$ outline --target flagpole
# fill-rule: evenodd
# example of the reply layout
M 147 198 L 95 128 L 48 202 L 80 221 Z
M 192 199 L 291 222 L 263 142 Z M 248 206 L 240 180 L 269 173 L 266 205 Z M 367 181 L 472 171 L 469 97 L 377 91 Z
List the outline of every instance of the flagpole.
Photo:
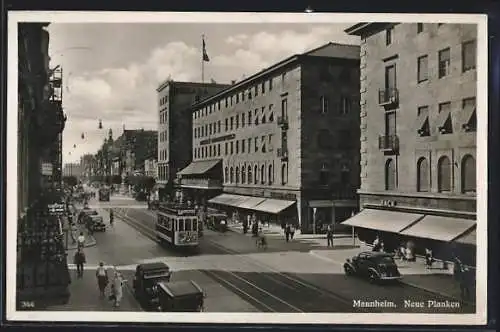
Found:
M 202 35 L 202 52 L 201 61 L 202 79 L 202 83 L 204 83 L 204 61 L 205 63 L 204 58 L 204 35 Z

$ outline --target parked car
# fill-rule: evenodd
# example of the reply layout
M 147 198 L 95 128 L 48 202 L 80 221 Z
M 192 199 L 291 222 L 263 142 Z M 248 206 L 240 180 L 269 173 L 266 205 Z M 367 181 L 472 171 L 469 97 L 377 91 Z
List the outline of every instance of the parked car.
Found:
M 82 224 L 86 221 L 84 220 L 86 216 L 94 215 L 98 215 L 98 212 L 95 210 L 90 209 L 86 208 L 88 209 L 84 209 L 78 214 L 77 221 L 80 224 Z
M 204 302 L 205 294 L 199 285 L 195 282 L 190 280 L 191 281 L 160 282 L 155 286 L 155 290 L 158 295 L 158 304 L 157 311 L 166 312 L 200 312 L 204 311 Z
M 392 254 L 381 252 L 362 252 L 355 256 L 351 259 L 347 259 L 344 265 L 344 271 L 347 276 L 352 276 L 354 275 L 367 278 L 374 283 L 384 281 L 395 281 L 401 279 L 401 275 L 395 262 Z
M 153 263 L 146 263 L 137 265 L 133 283 L 134 295 L 141 305 L 147 310 L 157 310 L 159 304 L 158 289 L 157 284 L 162 281 L 169 282 L 171 277 L 171 272 L 169 266 L 162 262 L 155 262 Z
M 106 231 L 106 226 L 103 220 L 103 217 L 99 215 L 88 215 L 83 219 L 85 219 L 85 223 L 87 228 L 90 232 L 102 232 Z

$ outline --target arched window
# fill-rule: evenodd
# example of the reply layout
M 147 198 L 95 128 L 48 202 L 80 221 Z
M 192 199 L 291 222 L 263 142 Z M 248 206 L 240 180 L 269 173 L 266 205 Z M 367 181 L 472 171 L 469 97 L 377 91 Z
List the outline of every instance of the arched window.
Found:
M 224 175 L 225 173 L 224 179 L 226 183 L 229 182 L 229 171 L 227 166 L 226 165 L 225 170 Z
M 234 181 L 234 170 L 232 166 L 230 169 L 230 183 L 233 183 Z
M 264 184 L 265 182 L 265 165 L 262 165 L 261 168 L 260 172 L 261 184 Z
M 386 161 L 385 168 L 385 186 L 386 190 L 394 190 L 396 187 L 396 173 L 395 164 L 393 159 L 389 159 Z
M 258 184 L 258 167 L 256 164 L 254 167 L 254 184 Z
M 283 186 L 285 183 L 286 185 L 288 176 L 287 171 L 287 165 L 288 164 L 284 163 L 281 168 L 281 180 Z
M 318 148 L 323 149 L 330 149 L 332 146 L 332 136 L 328 129 L 321 129 L 318 134 L 317 139 L 317 144 Z
M 246 169 L 244 165 L 241 169 L 241 183 L 244 184 L 246 183 L 246 172 L 245 168 Z
M 422 192 L 428 192 L 429 190 L 429 170 L 428 163 L 427 159 L 422 157 L 418 160 L 417 165 L 417 191 Z
M 240 176 L 239 167 L 236 167 L 236 171 L 234 172 L 236 172 L 235 176 L 236 178 L 236 182 L 238 185 L 240 178 Z
M 474 157 L 470 155 L 466 155 L 462 160 L 461 167 L 461 171 L 462 193 L 476 193 L 476 163 Z
M 444 156 L 439 159 L 438 164 L 438 191 L 441 192 L 447 192 L 451 191 L 451 164 L 449 158 L 445 156 Z
M 268 167 L 268 183 L 271 184 L 273 183 L 273 167 L 271 163 Z
M 252 177 L 252 170 L 251 166 L 248 166 L 247 171 L 248 175 L 247 173 L 248 179 L 248 183 L 251 184 L 253 180 Z

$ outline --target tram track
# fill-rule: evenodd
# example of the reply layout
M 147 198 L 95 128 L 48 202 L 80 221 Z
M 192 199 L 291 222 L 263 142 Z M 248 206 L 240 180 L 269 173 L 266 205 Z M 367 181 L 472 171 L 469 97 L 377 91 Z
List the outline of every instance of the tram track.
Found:
M 199 270 L 203 273 L 231 291 L 246 300 L 260 310 L 266 312 L 353 312 L 352 299 L 344 298 L 327 290 L 319 288 L 288 274 L 280 272 L 265 264 L 243 256 L 238 252 L 220 245 L 214 241 L 204 238 L 204 244 L 209 245 L 211 250 L 221 254 L 237 255 L 239 260 L 248 266 L 254 266 L 256 270 L 265 272 L 242 273 L 229 271 L 213 270 Z M 132 217 L 128 216 L 128 211 L 115 211 L 117 216 L 132 227 L 154 241 L 158 242 L 153 228 L 147 225 L 153 223 L 153 216 L 148 213 L 151 220 L 143 222 L 139 221 Z M 365 310 L 356 310 L 362 312 Z

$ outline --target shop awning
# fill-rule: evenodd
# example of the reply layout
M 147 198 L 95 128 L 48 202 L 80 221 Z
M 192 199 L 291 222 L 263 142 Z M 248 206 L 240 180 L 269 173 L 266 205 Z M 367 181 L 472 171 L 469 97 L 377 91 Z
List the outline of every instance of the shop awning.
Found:
M 470 231 L 456 239 L 454 242 L 461 244 L 476 245 L 477 241 L 477 236 L 476 229 L 472 229 L 474 230 Z
M 271 199 L 265 199 L 263 202 L 253 207 L 252 210 L 255 210 L 268 213 L 276 214 L 291 206 L 296 202 L 294 201 L 283 200 Z
M 219 160 L 213 160 L 195 161 L 191 163 L 186 167 L 177 173 L 177 175 L 199 175 L 203 174 L 207 172 L 217 165 L 217 164 L 222 161 L 218 159 Z
M 370 209 L 364 209 L 356 215 L 345 221 L 342 224 L 350 226 L 370 229 L 395 233 L 398 233 L 423 217 L 422 214 L 407 213 L 394 211 Z
M 475 226 L 475 220 L 427 215 L 424 218 L 401 233 L 403 235 L 436 240 L 448 242 L 453 240 L 466 232 Z
M 265 201 L 267 199 L 260 197 L 248 197 L 238 205 L 239 208 L 250 209 L 252 209 L 257 205 Z
M 225 205 L 231 205 L 230 203 L 235 201 L 242 196 L 237 195 L 227 194 L 221 194 L 209 200 L 208 199 L 208 203 L 218 204 Z

